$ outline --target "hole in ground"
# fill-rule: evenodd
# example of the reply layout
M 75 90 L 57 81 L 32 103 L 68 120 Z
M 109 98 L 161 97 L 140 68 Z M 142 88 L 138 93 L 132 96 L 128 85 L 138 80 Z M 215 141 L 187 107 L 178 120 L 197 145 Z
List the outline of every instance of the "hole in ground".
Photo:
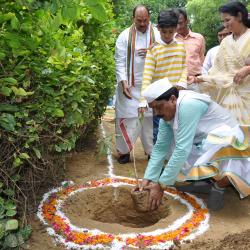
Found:
M 63 209 L 65 213 L 73 223 L 77 221 L 77 217 L 84 221 L 89 219 L 100 222 L 105 223 L 116 223 L 127 227 L 138 228 L 142 228 L 150 226 L 156 223 L 160 220 L 167 217 L 170 213 L 170 209 L 167 205 L 166 198 L 164 197 L 163 205 L 157 210 L 152 212 L 139 212 L 135 210 L 133 202 L 131 196 L 131 192 L 132 188 L 128 186 L 122 186 L 118 187 L 106 187 L 91 189 L 86 190 L 71 197 L 67 200 Z M 71 220 L 72 216 L 75 217 Z

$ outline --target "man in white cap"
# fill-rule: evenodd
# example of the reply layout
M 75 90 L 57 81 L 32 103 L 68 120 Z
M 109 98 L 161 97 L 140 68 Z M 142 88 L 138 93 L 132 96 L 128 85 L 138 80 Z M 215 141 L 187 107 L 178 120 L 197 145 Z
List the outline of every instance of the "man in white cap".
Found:
M 149 106 L 153 109 L 154 114 L 162 118 L 159 125 L 159 131 L 156 143 L 153 148 L 150 160 L 146 169 L 141 188 L 150 190 L 149 201 L 149 207 L 152 211 L 160 205 L 162 199 L 164 187 L 174 185 L 176 181 L 199 180 L 214 177 L 217 181 L 194 181 L 189 185 L 181 186 L 177 188 L 182 191 L 208 193 L 208 208 L 214 210 L 220 209 L 224 206 L 223 197 L 225 189 L 231 183 L 239 193 L 241 198 L 247 197 L 250 193 L 250 157 L 249 137 L 250 131 L 248 126 L 240 127 L 236 120 L 229 113 L 229 112 L 211 100 L 208 95 L 198 93 L 188 90 L 178 90 L 169 83 L 166 77 L 148 86 L 142 94 L 147 101 Z M 164 163 L 167 158 L 168 161 L 164 169 Z M 171 155 L 168 159 L 166 155 Z

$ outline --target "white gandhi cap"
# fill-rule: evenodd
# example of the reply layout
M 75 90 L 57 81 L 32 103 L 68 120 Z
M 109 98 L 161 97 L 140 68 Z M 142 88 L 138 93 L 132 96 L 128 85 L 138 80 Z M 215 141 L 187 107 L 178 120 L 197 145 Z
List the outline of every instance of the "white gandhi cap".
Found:
M 169 82 L 168 78 L 164 78 L 157 81 L 156 81 L 148 86 L 147 87 L 142 93 L 142 95 L 146 100 L 149 103 L 153 102 L 156 99 L 164 93 L 173 87 L 173 85 Z

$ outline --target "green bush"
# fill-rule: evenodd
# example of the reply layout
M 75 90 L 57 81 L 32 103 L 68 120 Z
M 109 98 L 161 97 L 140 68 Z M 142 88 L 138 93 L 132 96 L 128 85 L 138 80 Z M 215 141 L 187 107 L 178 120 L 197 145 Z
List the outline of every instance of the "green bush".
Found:
M 15 195 L 11 189 L 3 189 L 3 184 L 4 183 L 0 182 L 0 247 L 2 250 L 5 249 L 15 248 L 23 244 L 29 238 L 31 231 L 31 227 L 29 226 L 25 226 L 21 229 L 19 228 L 19 224 L 18 220 L 14 219 L 15 215 L 17 214 L 16 205 L 13 201 L 11 196 Z
M 112 30 L 114 24 L 111 4 L 107 1 L 101 0 L 54 0 L 50 1 L 26 0 L 10 0 L 0 4 L 0 132 L 0 176 L 3 181 L 3 188 L 11 190 L 15 194 L 11 197 L 23 200 L 20 207 L 26 207 L 27 194 L 34 193 L 29 196 L 30 201 L 40 187 L 51 179 L 53 184 L 64 165 L 64 152 L 74 149 L 77 140 L 84 135 L 86 128 L 100 118 L 104 111 L 109 98 L 113 93 L 113 89 L 115 84 L 113 54 L 115 40 Z

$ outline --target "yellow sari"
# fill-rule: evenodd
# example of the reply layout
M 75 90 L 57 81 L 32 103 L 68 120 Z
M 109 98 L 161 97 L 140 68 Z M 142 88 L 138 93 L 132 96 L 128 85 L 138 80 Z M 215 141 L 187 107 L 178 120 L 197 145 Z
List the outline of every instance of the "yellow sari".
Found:
M 237 71 L 239 71 L 246 64 L 246 60 L 250 55 L 250 29 L 248 29 L 243 35 L 236 40 L 234 40 L 233 35 L 228 36 L 223 40 L 221 44 L 213 66 L 210 70 L 208 75 L 202 75 L 201 78 L 205 81 L 199 85 L 201 92 L 207 93 L 211 96 L 213 100 L 220 104 L 231 112 L 236 119 L 242 124 L 250 124 L 250 75 L 246 76 L 241 84 L 235 84 L 233 79 Z

